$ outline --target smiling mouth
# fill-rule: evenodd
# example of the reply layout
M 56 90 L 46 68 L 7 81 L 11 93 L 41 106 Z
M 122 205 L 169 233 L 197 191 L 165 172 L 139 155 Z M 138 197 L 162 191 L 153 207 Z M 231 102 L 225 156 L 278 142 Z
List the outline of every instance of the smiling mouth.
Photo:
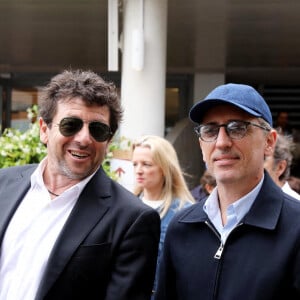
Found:
M 88 157 L 88 156 L 89 155 L 78 152 L 74 151 L 70 151 L 70 154 L 75 157 L 78 158 L 82 159 Z
M 215 159 L 215 161 L 218 161 L 216 162 L 221 161 L 231 161 L 236 159 L 234 158 L 218 158 L 220 159 Z

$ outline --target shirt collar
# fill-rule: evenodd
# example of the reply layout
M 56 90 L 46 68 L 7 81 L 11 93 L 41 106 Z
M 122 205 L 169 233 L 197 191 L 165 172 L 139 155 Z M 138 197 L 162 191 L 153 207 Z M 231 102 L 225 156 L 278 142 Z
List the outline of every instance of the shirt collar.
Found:
M 260 190 L 263 183 L 264 177 L 264 175 L 261 180 L 254 189 L 253 189 L 247 194 L 230 205 L 228 206 L 227 211 L 227 216 L 229 212 L 235 214 L 235 216 L 238 223 L 246 214 L 250 209 L 256 198 Z M 214 220 L 217 216 L 220 216 L 220 210 L 219 206 L 218 197 L 217 187 L 216 187 L 209 196 L 205 202 L 203 209 L 206 213 L 208 216 L 210 220 Z

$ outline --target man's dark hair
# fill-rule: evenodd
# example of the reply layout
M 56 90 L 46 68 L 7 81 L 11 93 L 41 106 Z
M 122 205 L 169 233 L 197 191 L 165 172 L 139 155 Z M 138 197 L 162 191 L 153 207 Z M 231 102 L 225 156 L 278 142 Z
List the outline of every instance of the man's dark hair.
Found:
M 41 101 L 39 105 L 39 114 L 47 124 L 51 125 L 52 121 L 57 109 L 57 103 L 60 101 L 66 102 L 73 98 L 78 97 L 84 101 L 88 105 L 108 106 L 110 113 L 110 127 L 113 134 L 116 132 L 122 119 L 123 114 L 123 110 L 121 106 L 119 96 L 115 85 L 111 82 L 107 82 L 97 74 L 91 71 L 71 70 L 66 70 L 61 73 L 53 77 L 49 83 L 44 88 L 42 92 Z

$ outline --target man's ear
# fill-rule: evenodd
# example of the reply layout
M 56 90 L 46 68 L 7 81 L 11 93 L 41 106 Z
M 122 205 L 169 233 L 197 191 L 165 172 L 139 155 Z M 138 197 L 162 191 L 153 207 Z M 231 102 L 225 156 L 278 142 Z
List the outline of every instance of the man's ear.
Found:
M 42 118 L 39 118 L 40 135 L 40 141 L 44 144 L 46 145 L 48 140 L 48 127 L 47 125 Z
M 202 142 L 200 138 L 198 139 L 199 143 L 200 149 L 202 153 L 202 158 L 204 163 L 205 162 L 206 164 L 206 160 L 204 152 L 202 150 Z
M 113 138 L 111 137 L 107 142 L 105 150 L 105 154 L 107 155 L 110 149 L 109 148 L 112 142 Z
M 267 135 L 266 143 L 265 148 L 265 156 L 272 156 L 274 151 L 277 139 L 277 133 L 275 129 L 271 129 L 271 130 Z
M 278 178 L 283 174 L 287 167 L 287 162 L 286 160 L 283 160 L 279 161 L 276 167 L 276 173 L 278 177 Z

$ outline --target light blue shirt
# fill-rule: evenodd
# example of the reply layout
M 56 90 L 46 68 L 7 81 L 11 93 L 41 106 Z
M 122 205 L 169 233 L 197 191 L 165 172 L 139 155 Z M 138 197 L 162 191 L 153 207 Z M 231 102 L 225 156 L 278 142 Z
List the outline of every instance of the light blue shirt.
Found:
M 215 227 L 221 236 L 221 241 L 223 245 L 224 245 L 227 238 L 231 231 L 235 228 L 250 209 L 256 198 L 261 188 L 263 182 L 264 176 L 259 183 L 254 189 L 244 196 L 228 206 L 227 211 L 227 223 L 223 227 L 219 205 L 217 187 L 214 189 L 207 199 L 203 207 L 203 209 L 212 223 Z

